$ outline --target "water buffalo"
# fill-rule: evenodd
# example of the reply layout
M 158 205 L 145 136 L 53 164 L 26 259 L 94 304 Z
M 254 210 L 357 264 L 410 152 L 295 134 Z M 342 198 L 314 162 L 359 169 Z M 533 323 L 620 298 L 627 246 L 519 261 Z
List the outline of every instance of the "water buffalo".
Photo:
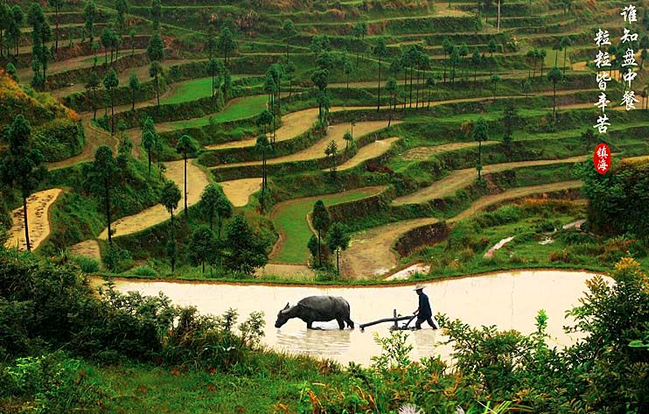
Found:
M 337 320 L 340 330 L 345 329 L 345 323 L 352 329 L 354 329 L 354 324 L 350 317 L 350 307 L 348 302 L 341 297 L 325 296 L 310 296 L 299 301 L 295 306 L 289 307 L 289 303 L 286 304 L 285 308 L 279 311 L 275 325 L 276 328 L 281 328 L 289 319 L 298 318 L 307 323 L 307 329 L 314 329 L 312 325 L 314 321 L 324 321 Z

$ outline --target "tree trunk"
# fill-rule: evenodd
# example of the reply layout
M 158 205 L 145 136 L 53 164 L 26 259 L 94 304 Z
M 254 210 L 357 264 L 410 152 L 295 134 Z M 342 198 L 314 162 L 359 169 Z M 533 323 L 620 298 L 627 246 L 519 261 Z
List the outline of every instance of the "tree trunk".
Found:
M 58 54 L 58 48 L 59 30 L 59 26 L 60 22 L 59 15 L 59 8 L 57 7 L 55 8 L 56 20 L 56 24 L 55 43 L 55 53 Z
M 319 228 L 318 231 L 318 257 L 319 265 L 321 268 L 322 264 L 322 260 L 321 247 L 321 232 Z
M 27 197 L 23 195 L 23 214 L 24 222 L 25 234 L 26 248 L 29 253 L 31 250 L 31 246 L 29 236 L 28 218 L 27 207 Z
M 184 154 L 184 200 L 185 216 L 188 220 L 188 216 L 187 195 L 187 154 Z
M 381 87 L 381 59 L 379 56 L 379 60 L 378 79 L 378 91 L 377 108 L 377 112 L 378 112 L 380 107 Z
M 553 115 L 556 116 L 556 82 L 553 82 Z
M 150 177 L 151 168 L 152 158 L 151 153 L 151 149 L 149 149 L 148 152 L 148 174 Z
M 564 59 L 563 70 L 565 74 L 566 68 L 567 51 L 567 46 L 565 47 L 564 48 Z
M 96 102 L 92 104 L 93 112 L 93 120 L 97 121 L 96 120 L 97 107 Z M 96 100 L 97 97 L 96 90 L 93 89 L 91 93 L 92 98 L 90 99 Z
M 446 83 L 446 78 L 447 64 L 447 60 L 446 58 L 447 54 L 445 49 L 444 62 L 444 69 L 443 78 L 443 82 Z
M 339 276 L 340 272 L 340 249 L 337 249 L 337 273 Z
M 413 68 L 411 65 L 410 70 L 410 78 L 409 103 L 409 107 L 412 108 L 412 97 L 413 79 Z
M 479 140 L 479 149 L 478 164 L 479 168 L 478 171 L 478 178 L 480 181 L 481 177 L 482 166 L 481 159 L 481 146 L 482 140 Z
M 349 73 L 347 73 L 346 82 L 346 98 L 349 99 Z
M 172 241 L 175 245 L 175 234 L 174 221 L 173 208 L 171 211 L 171 223 Z M 174 273 L 175 269 L 175 255 L 176 257 L 175 250 L 175 246 L 174 248 L 174 252 L 172 253 L 171 262 L 172 273 Z
M 275 99 L 273 95 L 272 101 L 271 110 L 273 113 L 273 137 L 273 144 L 275 144 L 276 140 L 276 113 L 274 109 L 275 107 Z
M 281 77 L 278 76 L 278 82 L 277 87 L 278 85 L 277 100 L 276 111 L 279 116 L 281 113 Z M 274 135 L 274 142 L 275 140 L 275 133 Z
M 501 2 L 502 1 L 498 0 L 498 8 L 497 15 L 498 13 L 497 20 L 497 31 L 498 33 L 500 32 L 500 28 L 501 10 Z
M 417 72 L 416 83 L 416 108 L 418 108 L 419 98 L 420 80 L 420 76 L 421 72 L 418 68 Z
M 157 73 L 154 80 L 155 82 L 156 95 L 157 101 L 157 106 L 161 105 L 160 104 L 159 90 L 158 77 L 158 76 Z
M 115 132 L 114 123 L 114 93 L 111 87 L 111 93 L 110 91 L 111 97 L 111 133 L 113 136 Z
M 408 72 L 407 68 L 404 68 L 404 85 L 403 83 L 404 92 L 405 94 L 405 88 L 407 87 L 408 83 Z M 403 106 L 403 110 L 405 111 L 407 103 L 407 99 L 404 99 Z
M 105 208 L 107 220 L 108 236 L 109 247 L 110 246 L 112 246 L 112 234 L 111 225 L 110 206 L 110 202 L 109 183 L 107 178 L 104 179 L 105 201 Z

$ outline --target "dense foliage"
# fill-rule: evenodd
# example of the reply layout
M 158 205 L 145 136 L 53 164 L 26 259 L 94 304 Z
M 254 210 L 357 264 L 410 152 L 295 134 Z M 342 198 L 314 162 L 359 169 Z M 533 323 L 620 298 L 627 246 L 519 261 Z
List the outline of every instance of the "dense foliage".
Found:
M 263 319 L 261 314 L 253 313 L 236 331 L 237 313 L 233 309 L 221 317 L 199 315 L 195 308 L 182 308 L 174 305 L 164 296 L 144 297 L 137 293 L 120 294 L 110 285 L 97 296 L 93 295 L 86 278 L 74 262 L 64 256 L 45 262 L 30 255 L 0 249 L 0 412 L 10 408 L 5 397 L 41 396 L 36 403 L 41 412 L 69 412 L 64 409 L 95 404 L 98 390 L 86 396 L 86 382 L 79 370 L 79 363 L 53 351 L 61 350 L 70 355 L 102 362 L 134 361 L 196 366 L 226 370 L 245 363 L 251 350 L 256 348 L 263 333 Z
M 374 365 L 369 370 L 353 365 L 345 372 L 346 382 L 306 388 L 304 413 L 349 412 L 392 412 L 405 403 L 416 403 L 424 412 L 455 413 L 457 405 L 473 413 L 482 406 L 510 401 L 512 411 L 546 413 L 643 413 L 649 411 L 649 369 L 647 348 L 629 346 L 634 341 L 640 342 L 649 329 L 649 279 L 633 259 L 623 259 L 617 266 L 611 282 L 599 276 L 588 282 L 588 292 L 579 305 L 569 312 L 576 322 L 569 330 L 581 334 L 584 338 L 564 349 L 550 348 L 547 342 L 547 317 L 542 310 L 537 317 L 537 331 L 527 336 L 515 331 L 498 331 L 494 326 L 475 328 L 456 320 L 452 321 L 444 316 L 438 317 L 454 349 L 455 367 L 450 367 L 437 359 L 424 359 L 419 363 L 411 362 L 407 355 L 412 346 L 406 345 L 403 332 L 397 332 L 390 338 L 379 339 L 384 349 L 383 355 L 374 358 Z
M 582 192 L 589 201 L 588 214 L 589 223 L 596 232 L 608 235 L 618 235 L 627 234 L 645 241 L 649 240 L 649 195 L 646 190 L 649 186 L 649 165 L 646 161 L 626 162 L 613 161 L 614 167 L 605 175 L 598 174 L 595 169 L 592 160 L 582 168 L 581 174 L 584 184 Z
M 352 363 L 345 371 L 327 361 L 307 363 L 320 369 L 318 384 L 312 383 L 313 370 L 303 371 L 306 380 L 283 392 L 276 408 L 292 406 L 294 402 L 299 413 L 370 412 L 394 413 L 405 404 L 413 404 L 426 412 L 455 413 L 459 406 L 467 412 L 481 413 L 489 406 L 529 412 L 566 413 L 644 413 L 649 407 L 647 350 L 642 341 L 649 335 L 649 279 L 632 259 L 623 259 L 617 266 L 611 281 L 597 276 L 588 283 L 588 291 L 580 304 L 569 312 L 576 322 L 569 329 L 583 338 L 565 349 L 551 348 L 547 342 L 547 317 L 542 310 L 537 317 L 537 331 L 527 336 L 515 331 L 497 331 L 495 327 L 474 328 L 439 314 L 439 319 L 454 349 L 455 366 L 451 367 L 437 358 L 423 358 L 420 363 L 411 361 L 405 333 L 397 332 L 386 338 L 376 338 L 384 350 L 367 369 Z M 87 373 L 84 360 L 98 362 L 135 361 L 229 372 L 242 379 L 256 374 L 252 367 L 262 363 L 256 350 L 263 331 L 263 318 L 255 313 L 235 331 L 237 314 L 232 310 L 220 317 L 200 316 L 195 308 L 176 307 L 164 296 L 144 297 L 136 293 L 120 294 L 110 286 L 98 296 L 92 295 L 87 280 L 74 263 L 64 256 L 46 262 L 37 260 L 31 255 L 1 250 L 0 255 L 0 400 L 0 407 L 18 407 L 31 400 L 43 412 L 59 412 L 86 407 L 101 411 L 96 402 L 109 398 L 97 382 L 97 376 Z M 286 357 L 276 356 L 269 374 L 273 378 Z

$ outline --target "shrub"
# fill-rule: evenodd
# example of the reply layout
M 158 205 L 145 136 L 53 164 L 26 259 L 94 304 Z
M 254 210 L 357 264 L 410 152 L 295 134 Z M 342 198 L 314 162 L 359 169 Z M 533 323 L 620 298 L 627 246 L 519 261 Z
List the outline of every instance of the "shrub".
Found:
M 147 265 L 142 265 L 144 266 L 139 266 L 133 269 L 132 272 L 134 275 L 142 277 L 153 277 L 157 276 L 157 272 L 154 269 Z
M 549 254 L 549 260 L 551 263 L 556 262 L 570 263 L 574 262 L 574 256 L 572 252 L 568 249 L 564 249 L 560 251 L 554 251 Z
M 91 409 L 99 404 L 102 396 L 94 383 L 88 381 L 86 373 L 79 360 L 68 358 L 61 351 L 37 357 L 20 358 L 0 372 L 0 381 L 4 395 L 22 398 L 34 399 L 27 404 L 30 412 L 41 414 L 66 414 L 75 411 Z M 11 407 L 5 407 L 0 403 L 0 412 L 10 412 Z
M 554 220 L 549 220 L 545 219 L 547 220 L 537 220 L 534 225 L 534 227 L 537 233 L 547 233 L 554 232 L 559 226 L 559 225 L 558 221 Z
M 82 272 L 87 273 L 95 273 L 99 271 L 99 263 L 97 260 L 85 256 L 73 255 L 71 258 L 80 268 Z
M 605 263 L 618 262 L 624 257 L 626 257 L 630 255 L 629 247 L 636 243 L 632 240 L 627 239 L 624 237 L 621 236 L 606 240 L 603 247 L 603 251 L 600 256 L 600 259 Z
M 589 234 L 577 231 L 569 231 L 564 233 L 561 237 L 566 244 L 571 245 L 578 245 L 592 243 L 596 242 L 596 238 Z
M 132 267 L 132 263 L 133 263 L 131 254 L 128 250 L 121 248 L 116 245 L 111 246 L 113 247 L 109 247 L 107 254 L 103 258 L 104 264 L 108 270 L 114 273 L 120 273 Z

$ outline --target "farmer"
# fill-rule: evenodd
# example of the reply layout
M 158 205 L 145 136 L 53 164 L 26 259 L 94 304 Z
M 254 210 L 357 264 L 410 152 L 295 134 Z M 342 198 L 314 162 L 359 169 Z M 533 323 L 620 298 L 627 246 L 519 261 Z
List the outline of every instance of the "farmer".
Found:
M 424 285 L 417 285 L 415 289 L 414 289 L 419 297 L 419 305 L 417 310 L 413 314 L 417 316 L 415 327 L 417 330 L 421 329 L 421 325 L 425 320 L 434 330 L 439 328 L 433 320 L 432 315 L 432 311 L 430 305 L 429 300 L 427 295 L 423 293 Z

